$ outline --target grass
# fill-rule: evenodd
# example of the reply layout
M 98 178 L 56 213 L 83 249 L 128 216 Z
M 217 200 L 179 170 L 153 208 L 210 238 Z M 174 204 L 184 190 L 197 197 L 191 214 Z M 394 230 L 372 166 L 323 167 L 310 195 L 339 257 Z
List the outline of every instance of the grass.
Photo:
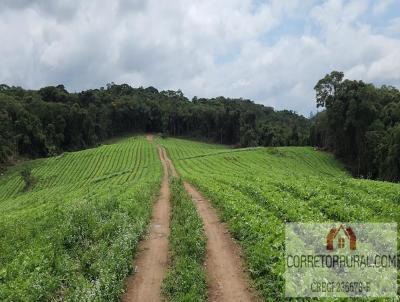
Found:
M 151 214 L 152 202 L 159 190 L 161 179 L 161 170 L 156 147 L 141 137 L 122 140 L 115 144 L 72 153 L 66 153 L 61 156 L 23 163 L 9 170 L 0 180 L 0 301 L 118 301 L 121 293 L 124 289 L 125 278 L 130 272 L 133 253 L 146 229 Z M 30 175 L 36 181 L 29 191 L 24 190 L 25 183 L 20 174 L 28 165 L 32 168 Z
M 284 291 L 284 231 L 286 222 L 325 222 L 329 221 L 358 222 L 400 222 L 400 205 L 398 201 L 400 194 L 400 185 L 386 182 L 353 179 L 333 157 L 327 153 L 316 151 L 308 147 L 291 147 L 240 149 L 235 150 L 173 139 L 159 140 L 167 149 L 180 175 L 200 190 L 212 203 L 219 213 L 221 219 L 227 222 L 231 233 L 241 246 L 244 252 L 248 271 L 258 289 L 266 300 L 285 300 Z
M 174 178 L 171 181 L 171 203 L 172 207 L 170 243 L 171 263 L 169 270 L 163 282 L 162 290 L 165 300 L 174 302 L 193 301 L 207 301 L 207 284 L 203 264 L 206 254 L 206 239 L 203 227 L 202 222 L 197 213 L 193 202 L 184 189 L 182 180 Z

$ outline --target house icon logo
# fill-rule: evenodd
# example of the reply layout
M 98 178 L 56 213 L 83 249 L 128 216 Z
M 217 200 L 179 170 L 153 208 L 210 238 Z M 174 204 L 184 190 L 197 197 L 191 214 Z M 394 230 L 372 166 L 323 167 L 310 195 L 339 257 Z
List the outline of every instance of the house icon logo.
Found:
M 327 236 L 327 243 L 326 248 L 331 251 L 335 249 L 341 249 L 346 247 L 346 246 L 351 250 L 356 250 L 356 236 L 354 232 L 351 227 L 347 227 L 345 228 L 342 223 L 338 228 L 333 227 L 329 232 Z M 346 244 L 347 241 L 347 246 Z

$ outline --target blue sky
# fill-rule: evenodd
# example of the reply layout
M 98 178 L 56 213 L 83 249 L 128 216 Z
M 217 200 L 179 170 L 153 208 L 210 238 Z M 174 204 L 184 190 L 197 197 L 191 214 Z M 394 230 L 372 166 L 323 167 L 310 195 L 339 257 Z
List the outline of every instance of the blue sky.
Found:
M 386 83 L 400 88 L 400 0 L 357 0 L 353 1 L 337 0 L 320 1 L 308 0 L 191 0 L 160 1 L 156 0 L 83 1 L 19 0 L 0 0 L 0 64 L 0 82 L 30 88 L 35 88 L 62 83 L 71 91 L 104 86 L 107 82 L 127 83 L 133 86 L 152 86 L 162 89 L 180 89 L 188 96 L 210 97 L 222 95 L 230 97 L 242 97 L 280 109 L 291 109 L 307 116 L 310 111 L 315 111 L 315 97 L 313 88 L 317 81 L 332 70 L 342 70 L 348 78 L 359 79 L 379 85 Z

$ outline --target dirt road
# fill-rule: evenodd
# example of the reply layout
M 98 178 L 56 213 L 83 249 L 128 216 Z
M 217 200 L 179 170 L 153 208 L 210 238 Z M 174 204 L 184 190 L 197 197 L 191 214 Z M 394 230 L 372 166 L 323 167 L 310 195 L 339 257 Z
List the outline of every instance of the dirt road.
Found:
M 194 201 L 198 212 L 203 221 L 205 231 L 208 239 L 207 244 L 207 258 L 206 263 L 209 291 L 209 301 L 228 302 L 242 302 L 258 300 L 252 294 L 249 288 L 248 277 L 243 270 L 244 266 L 240 254 L 240 249 L 230 236 L 226 227 L 220 222 L 216 213 L 209 202 L 189 183 L 185 182 L 185 188 Z M 160 301 L 160 294 L 161 284 L 168 267 L 168 243 L 170 210 L 169 197 L 170 193 L 168 179 L 169 173 L 175 177 L 179 177 L 176 170 L 166 151 L 163 147 L 158 147 L 159 155 L 164 172 L 160 196 L 154 207 L 149 237 L 141 243 L 138 255 L 135 260 L 136 273 L 128 280 L 128 288 L 122 299 L 124 302 L 131 301 L 143 302 L 150 301 Z M 148 142 L 153 142 L 153 135 L 147 135 Z
M 169 232 L 170 210 L 169 196 L 170 196 L 168 173 L 168 164 L 164 156 L 165 151 L 160 146 L 158 149 L 161 162 L 163 166 L 163 179 L 159 198 L 154 205 L 148 238 L 143 241 L 140 245 L 138 254 L 134 262 L 135 268 L 135 272 L 128 280 L 127 292 L 122 296 L 122 301 L 127 302 L 135 301 L 136 302 L 151 302 L 160 301 L 161 284 L 168 267 L 168 240 Z M 152 143 L 153 137 L 148 134 L 147 139 Z
M 147 133 L 146 138 L 148 141 L 148 142 L 152 143 L 154 139 L 154 138 L 153 134 L 148 134 Z
M 164 160 L 165 161 L 169 171 L 173 177 L 178 177 L 178 174 L 171 160 L 170 160 L 166 151 L 164 148 L 161 148 L 162 155 L 162 160 Z
M 244 267 L 243 262 L 240 256 L 241 252 L 240 249 L 230 236 L 228 230 L 220 221 L 215 211 L 212 207 L 209 201 L 204 198 L 195 188 L 188 183 L 184 182 L 185 188 L 194 201 L 198 212 L 203 222 L 205 231 L 208 239 L 207 244 L 207 258 L 206 262 L 209 288 L 209 301 L 228 302 L 237 302 L 252 301 L 257 300 L 251 292 L 249 288 L 248 278 L 244 271 Z M 178 175 L 172 162 L 168 157 L 167 152 L 163 148 L 163 156 L 173 176 L 177 177 Z
M 244 266 L 240 254 L 240 249 L 230 236 L 226 227 L 220 223 L 215 211 L 207 200 L 192 186 L 186 182 L 184 184 L 187 191 L 191 196 L 195 202 L 199 214 L 203 221 L 205 231 L 208 239 L 207 248 L 207 258 L 206 262 L 209 288 L 209 301 L 227 302 L 234 301 L 240 302 L 257 300 L 249 288 L 248 278 L 243 270 Z

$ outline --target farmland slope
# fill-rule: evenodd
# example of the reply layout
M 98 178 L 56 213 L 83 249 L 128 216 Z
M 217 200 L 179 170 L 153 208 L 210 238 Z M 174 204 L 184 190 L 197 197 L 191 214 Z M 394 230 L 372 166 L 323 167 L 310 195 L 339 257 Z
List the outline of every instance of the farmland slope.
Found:
M 163 149 L 158 147 L 159 155 L 163 168 L 163 178 L 159 197 L 153 209 L 151 221 L 147 238 L 140 244 L 138 255 L 134 262 L 135 268 L 135 273 L 129 278 L 128 283 L 127 290 L 123 297 L 122 301 L 126 302 L 143 301 L 160 301 L 162 281 L 167 270 L 168 264 L 168 242 L 170 231 L 170 201 L 169 174 L 167 162 L 163 155 Z M 146 137 L 151 144 L 153 140 L 153 137 L 149 135 Z
M 109 301 L 117 299 L 123 290 L 124 281 L 130 270 L 132 254 L 145 230 L 151 215 L 152 201 L 159 191 L 161 180 L 161 167 L 156 148 L 142 137 L 126 139 L 114 144 L 72 153 L 65 153 L 57 157 L 27 162 L 13 168 L 5 175 L 0 178 L 0 301 L 33 301 L 60 300 L 83 301 Z M 24 191 L 24 182 L 19 173 L 29 166 L 32 170 L 33 184 L 29 191 Z
M 177 139 L 160 139 L 159 143 L 165 146 L 180 175 L 203 193 L 217 209 L 222 220 L 227 222 L 231 233 L 237 240 L 244 251 L 248 270 L 257 288 L 267 300 L 284 300 L 284 222 L 316 222 L 337 221 L 384 222 L 400 222 L 400 184 L 356 179 L 352 178 L 331 155 L 308 147 L 291 147 L 234 149 Z

